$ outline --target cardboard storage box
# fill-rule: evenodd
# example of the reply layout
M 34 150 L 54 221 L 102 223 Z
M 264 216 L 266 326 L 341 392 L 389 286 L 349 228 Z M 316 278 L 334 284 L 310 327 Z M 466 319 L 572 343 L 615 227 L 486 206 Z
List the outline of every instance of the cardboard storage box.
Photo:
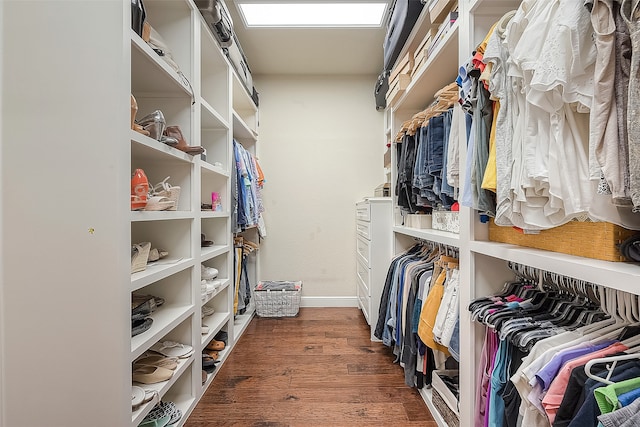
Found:
M 430 18 L 432 23 L 440 23 L 448 12 L 457 7 L 457 0 L 437 0 L 432 2 L 429 6 L 429 10 Z

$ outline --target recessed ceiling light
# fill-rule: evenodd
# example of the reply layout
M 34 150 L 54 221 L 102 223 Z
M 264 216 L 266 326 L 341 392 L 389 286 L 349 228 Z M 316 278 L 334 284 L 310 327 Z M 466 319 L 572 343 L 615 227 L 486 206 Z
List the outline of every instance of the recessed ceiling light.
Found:
M 285 2 L 257 3 L 249 1 L 235 0 L 247 27 L 381 27 L 387 6 L 387 2 L 375 2 L 331 3 Z

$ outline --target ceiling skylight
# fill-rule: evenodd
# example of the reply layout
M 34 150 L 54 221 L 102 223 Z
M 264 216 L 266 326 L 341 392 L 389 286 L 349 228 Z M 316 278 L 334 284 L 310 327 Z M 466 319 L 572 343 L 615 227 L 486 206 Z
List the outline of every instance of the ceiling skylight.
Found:
M 345 2 L 334 3 L 284 2 L 257 3 L 242 0 L 236 0 L 243 19 L 248 27 L 378 27 L 382 25 L 382 21 L 387 7 L 387 2 L 355 2 L 351 3 Z

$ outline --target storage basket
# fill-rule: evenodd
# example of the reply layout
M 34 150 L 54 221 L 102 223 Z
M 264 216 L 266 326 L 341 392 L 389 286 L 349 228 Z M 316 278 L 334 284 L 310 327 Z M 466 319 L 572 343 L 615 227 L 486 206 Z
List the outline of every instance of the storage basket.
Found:
M 432 402 L 442 417 L 449 427 L 458 427 L 460 424 L 458 415 L 454 413 L 452 409 L 446 404 L 444 400 L 440 395 L 437 390 L 432 388 Z
M 432 213 L 432 228 L 435 230 L 439 230 L 459 234 L 459 211 L 440 211 L 434 210 Z
M 292 317 L 298 315 L 301 299 L 302 281 L 260 281 L 254 290 L 254 294 L 256 306 L 256 314 L 260 317 Z
M 489 223 L 489 240 L 497 242 L 508 243 L 528 247 L 607 261 L 626 261 L 616 246 L 629 237 L 637 233 L 614 224 L 605 222 L 573 221 L 561 226 L 546 230 L 542 230 L 539 234 L 524 234 L 511 227 L 496 226 L 492 219 Z

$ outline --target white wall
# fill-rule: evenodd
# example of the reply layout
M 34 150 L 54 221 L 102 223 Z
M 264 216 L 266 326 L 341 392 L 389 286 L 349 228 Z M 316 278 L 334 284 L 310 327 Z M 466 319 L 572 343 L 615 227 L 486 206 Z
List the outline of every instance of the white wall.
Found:
M 255 82 L 260 95 L 259 159 L 267 180 L 264 189 L 265 217 L 268 235 L 261 245 L 260 264 L 262 280 L 304 280 L 303 296 L 309 305 L 310 297 L 327 297 L 330 299 L 317 298 L 316 304 L 356 304 L 355 203 L 364 197 L 373 195 L 374 188 L 384 182 L 383 163 L 384 146 L 383 115 L 375 110 L 373 91 L 375 76 L 258 76 Z

